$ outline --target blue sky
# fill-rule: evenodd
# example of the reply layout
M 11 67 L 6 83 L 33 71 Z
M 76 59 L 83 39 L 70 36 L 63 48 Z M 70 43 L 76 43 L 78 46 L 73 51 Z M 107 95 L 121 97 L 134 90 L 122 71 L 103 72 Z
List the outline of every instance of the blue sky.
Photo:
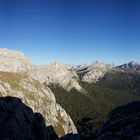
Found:
M 71 63 L 78 64 L 98 60 L 110 63 L 114 62 L 115 64 L 119 64 L 133 60 L 140 61 L 140 0 L 0 0 L 0 48 L 6 48 L 23 51 L 27 55 L 32 59 L 33 63 L 42 64 L 49 63 L 53 61 L 58 60 L 64 63 Z

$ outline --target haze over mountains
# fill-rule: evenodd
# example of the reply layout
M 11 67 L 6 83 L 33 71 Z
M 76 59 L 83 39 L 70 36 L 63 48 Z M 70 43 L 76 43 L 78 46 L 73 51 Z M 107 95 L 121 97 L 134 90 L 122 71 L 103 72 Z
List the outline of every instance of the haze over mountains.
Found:
M 52 125 L 54 129 L 58 136 L 61 136 L 68 133 L 77 134 L 77 130 L 81 137 L 82 136 L 90 137 L 94 135 L 96 129 L 100 127 L 110 112 L 117 107 L 121 106 L 134 101 L 140 101 L 140 63 L 136 62 L 131 62 L 117 66 L 96 61 L 90 64 L 76 65 L 63 64 L 57 61 L 47 65 L 39 66 L 32 64 L 30 59 L 21 52 L 0 48 L 0 97 L 11 96 L 20 98 L 23 102 L 25 104 L 32 108 L 34 112 L 40 112 L 44 117 L 46 126 Z M 76 136 L 78 139 L 80 138 Z

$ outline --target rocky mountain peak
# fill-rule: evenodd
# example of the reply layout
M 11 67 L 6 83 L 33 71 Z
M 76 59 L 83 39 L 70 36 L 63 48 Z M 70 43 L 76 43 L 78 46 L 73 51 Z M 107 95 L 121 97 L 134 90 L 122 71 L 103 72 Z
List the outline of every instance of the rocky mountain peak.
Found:
M 107 64 L 103 62 L 97 61 L 93 62 L 92 62 L 90 66 L 95 68 L 96 67 L 104 67 L 108 68 L 109 67 L 113 67 L 115 65 L 111 64 Z
M 109 70 L 113 69 L 114 65 L 112 64 L 106 64 L 102 62 L 96 61 L 94 62 L 93 62 L 89 65 L 85 65 L 87 66 L 82 68 L 84 69 L 80 68 L 82 69 L 78 69 L 76 70 L 77 72 L 80 76 L 81 80 L 89 83 L 96 82 L 106 74 Z
M 0 58 L 3 59 L 1 58 L 6 59 L 10 59 L 8 60 L 12 59 L 11 62 L 13 60 L 26 62 L 27 63 L 31 63 L 30 59 L 21 52 L 12 50 L 9 50 L 5 48 L 0 48 Z
M 68 70 L 65 66 L 66 65 L 59 63 L 61 62 L 56 61 L 47 65 L 45 65 L 37 69 L 34 69 L 30 74 L 33 78 L 38 80 L 46 84 L 47 85 L 54 84 L 58 84 L 63 87 L 67 90 L 69 91 L 70 90 L 73 88 L 77 89 L 78 90 L 82 90 L 81 86 L 79 84 L 78 79 L 79 81 L 78 76 L 76 72 L 72 70 Z
M 40 81 L 41 82 L 47 84 L 45 85 L 49 85 L 53 83 L 55 84 L 59 84 L 65 88 L 65 89 L 69 90 L 73 88 L 77 88 L 75 89 L 80 90 L 82 89 L 79 84 L 78 81 L 78 76 L 76 72 L 71 70 L 68 70 L 63 64 L 58 61 L 53 62 L 47 65 L 41 66 L 37 66 L 31 63 L 30 59 L 27 57 L 21 52 L 10 50 L 9 50 L 5 48 L 1 48 L 0 51 L 0 71 L 6 72 L 19 73 L 28 75 L 28 76 Z
M 10 72 L 14 72 L 14 73 L 18 72 L 18 73 L 22 72 L 26 72 L 26 71 L 31 69 L 34 65 L 32 64 L 31 63 L 30 59 L 23 54 L 22 52 L 11 50 L 9 50 L 5 48 L 0 48 L 0 71 Z
M 130 61 L 129 64 L 136 65 L 140 65 L 140 63 L 135 61 Z
M 53 65 L 57 67 L 58 66 L 63 66 L 63 64 L 62 63 L 58 61 L 55 61 L 50 64 Z
M 140 63 L 139 62 L 131 61 L 131 62 L 118 66 L 118 68 L 125 69 L 133 70 L 140 71 Z
M 62 64 L 62 63 L 58 61 L 55 61 L 49 64 L 44 66 L 45 68 L 50 69 L 50 68 L 56 71 L 65 71 L 66 70 L 64 64 Z

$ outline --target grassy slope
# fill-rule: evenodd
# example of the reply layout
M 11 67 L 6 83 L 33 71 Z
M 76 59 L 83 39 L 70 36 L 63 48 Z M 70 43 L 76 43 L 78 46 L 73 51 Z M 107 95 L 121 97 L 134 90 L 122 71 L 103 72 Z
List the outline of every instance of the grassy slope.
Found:
M 111 110 L 117 107 L 128 103 L 136 100 L 140 100 L 140 97 L 137 95 L 140 94 L 140 75 L 139 73 L 129 72 L 124 73 L 122 72 L 118 72 L 116 73 L 112 73 L 106 74 L 106 76 L 96 84 L 92 83 L 93 84 L 89 84 L 82 82 L 79 83 L 86 89 L 87 93 L 87 95 L 82 94 L 75 90 L 74 89 L 69 92 L 71 93 L 68 92 L 58 85 L 52 85 L 51 88 L 55 95 L 58 103 L 63 107 L 72 118 L 75 122 L 79 131 L 79 132 L 90 133 L 87 131 L 91 130 L 93 131 L 98 127 L 99 127 Z M 82 119 L 84 118 L 92 118 L 90 119 Z

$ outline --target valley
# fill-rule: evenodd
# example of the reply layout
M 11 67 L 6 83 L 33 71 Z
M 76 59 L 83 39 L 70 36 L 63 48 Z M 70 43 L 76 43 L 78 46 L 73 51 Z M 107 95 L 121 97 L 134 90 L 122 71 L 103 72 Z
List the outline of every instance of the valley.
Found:
M 140 64 L 136 62 L 129 62 L 128 64 L 124 64 L 120 66 L 116 66 L 112 64 L 105 64 L 105 63 L 96 61 L 92 63 L 88 64 L 78 65 L 79 66 L 73 65 L 63 64 L 60 62 L 56 61 L 46 65 L 40 66 L 31 63 L 30 59 L 20 52 L 0 48 L 0 97 L 14 97 L 18 98 L 26 105 L 32 108 L 33 112 L 38 112 L 43 115 L 46 127 L 51 125 L 54 129 L 54 136 L 56 132 L 57 137 L 65 136 L 61 139 L 72 138 L 76 137 L 76 140 L 91 140 L 95 139 L 99 137 L 103 134 L 102 130 L 103 124 L 107 125 L 107 121 L 111 113 L 118 107 L 127 105 L 127 104 L 140 101 Z M 113 124 L 111 119 L 110 124 L 111 128 Z M 139 109 L 137 112 L 136 116 L 139 115 Z M 119 120 L 122 115 L 118 116 Z M 108 130 L 106 127 L 106 131 L 108 134 Z M 110 130 L 112 134 L 112 129 L 110 129 Z
M 74 121 L 78 129 L 78 132 L 82 134 L 90 133 L 94 132 L 97 128 L 99 128 L 106 119 L 111 110 L 115 109 L 115 108 L 126 104 L 135 101 L 139 101 L 140 99 L 139 92 L 140 94 L 140 73 L 138 72 L 134 72 L 131 71 L 127 72 L 116 72 L 108 73 L 101 79 L 96 83 L 87 83 L 80 81 L 80 85 L 87 91 L 85 95 L 73 89 L 69 92 L 64 89 L 58 85 L 51 85 L 50 87 L 54 94 L 55 94 L 57 102 L 65 109 L 72 118 Z

